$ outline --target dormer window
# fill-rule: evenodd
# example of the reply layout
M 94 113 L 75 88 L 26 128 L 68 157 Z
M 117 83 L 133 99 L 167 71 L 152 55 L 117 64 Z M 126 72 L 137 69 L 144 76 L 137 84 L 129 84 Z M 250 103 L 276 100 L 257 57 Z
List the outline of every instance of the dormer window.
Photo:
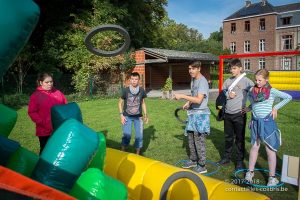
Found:
M 282 25 L 290 25 L 291 23 L 291 18 L 293 17 L 285 17 L 281 18 L 282 22 Z

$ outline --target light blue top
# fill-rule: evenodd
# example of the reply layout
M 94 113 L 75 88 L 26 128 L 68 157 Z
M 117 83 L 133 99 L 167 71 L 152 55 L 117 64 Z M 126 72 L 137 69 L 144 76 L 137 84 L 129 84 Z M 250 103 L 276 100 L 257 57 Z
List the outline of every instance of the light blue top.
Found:
M 258 118 L 264 118 L 271 113 L 273 108 L 273 104 L 276 98 L 278 98 L 282 99 L 281 101 L 274 106 L 274 108 L 278 110 L 292 100 L 292 99 L 291 95 L 288 94 L 280 91 L 274 88 L 271 88 L 270 95 L 268 99 L 264 101 L 260 102 L 254 102 L 251 90 L 248 94 L 248 98 L 251 104 L 252 110 L 253 115 Z

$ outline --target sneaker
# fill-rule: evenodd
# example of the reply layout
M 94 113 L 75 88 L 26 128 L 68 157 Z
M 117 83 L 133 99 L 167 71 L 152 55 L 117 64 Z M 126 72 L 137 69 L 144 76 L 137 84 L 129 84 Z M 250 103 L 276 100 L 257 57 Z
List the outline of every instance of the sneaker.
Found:
M 250 183 L 252 183 L 253 180 L 252 180 L 254 176 L 254 172 L 252 171 L 247 171 L 246 175 L 245 176 L 245 180 Z
M 277 178 L 273 177 L 269 177 L 268 181 L 267 186 L 276 186 L 279 182 L 279 180 Z
M 186 162 L 182 165 L 182 168 L 188 169 L 189 168 L 196 167 L 197 166 L 197 162 L 195 162 L 191 160 L 190 160 Z
M 207 173 L 207 170 L 205 166 L 197 165 L 193 170 L 194 172 L 202 174 L 205 173 Z

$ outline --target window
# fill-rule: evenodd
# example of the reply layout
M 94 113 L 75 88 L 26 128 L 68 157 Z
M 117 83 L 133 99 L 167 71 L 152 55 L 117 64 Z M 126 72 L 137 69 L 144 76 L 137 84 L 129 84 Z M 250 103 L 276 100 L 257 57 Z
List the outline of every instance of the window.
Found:
M 266 26 L 265 28 L 265 19 L 263 18 L 261 18 L 259 24 L 259 30 L 261 31 L 265 30 Z
M 250 52 L 250 41 L 245 41 L 244 44 L 244 51 L 245 53 Z
M 249 72 L 250 68 L 250 60 L 249 59 L 245 59 L 244 62 L 244 70 L 248 70 Z
M 291 24 L 291 17 L 283 17 L 285 18 L 281 18 L 282 22 L 282 25 L 287 25 Z
M 236 31 L 236 23 L 231 23 L 231 34 L 234 34 Z
M 291 50 L 292 48 L 292 35 L 286 35 L 282 36 L 282 50 Z
M 246 32 L 250 32 L 250 21 L 245 21 L 245 30 Z
M 292 62 L 292 58 L 290 57 L 283 57 L 282 60 L 281 66 L 282 64 L 282 70 L 291 70 Z
M 264 52 L 265 50 L 265 39 L 260 39 L 259 42 L 259 52 Z
M 231 42 L 230 45 L 230 49 L 231 53 L 236 53 L 236 42 Z
M 265 69 L 265 58 L 260 58 L 259 61 L 259 69 Z

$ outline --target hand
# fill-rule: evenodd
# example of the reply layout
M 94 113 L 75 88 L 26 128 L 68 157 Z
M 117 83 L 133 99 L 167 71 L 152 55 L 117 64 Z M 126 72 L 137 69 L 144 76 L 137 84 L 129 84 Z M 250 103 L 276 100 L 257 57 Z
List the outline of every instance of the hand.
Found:
M 277 109 L 273 108 L 271 114 L 273 117 L 273 119 L 277 118 Z
M 146 115 L 144 115 L 143 120 L 145 124 L 148 124 L 149 120 L 148 116 Z
M 188 102 L 184 104 L 182 108 L 185 110 L 187 110 L 190 106 L 189 102 Z
M 241 113 L 244 114 L 251 111 L 252 110 L 248 107 L 243 107 Z
M 122 113 L 121 115 L 121 124 L 124 125 L 125 125 L 126 121 L 127 121 L 124 115 Z
M 232 99 L 236 97 L 236 93 L 234 91 L 230 91 L 229 93 L 229 97 Z
M 181 94 L 174 94 L 174 99 L 179 100 L 184 96 Z

